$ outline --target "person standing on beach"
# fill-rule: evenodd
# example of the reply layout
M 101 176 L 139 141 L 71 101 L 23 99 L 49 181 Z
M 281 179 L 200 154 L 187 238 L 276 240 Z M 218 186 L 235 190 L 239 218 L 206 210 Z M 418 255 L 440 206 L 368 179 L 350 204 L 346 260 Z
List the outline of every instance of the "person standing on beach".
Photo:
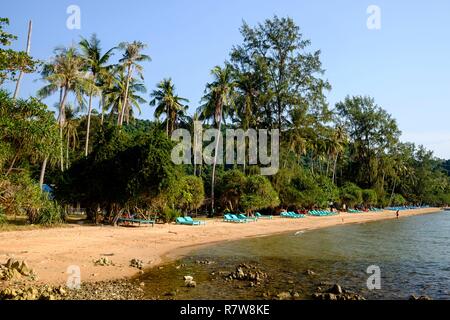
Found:
M 397 219 L 399 219 L 399 209 L 398 211 L 397 209 L 396 214 Z

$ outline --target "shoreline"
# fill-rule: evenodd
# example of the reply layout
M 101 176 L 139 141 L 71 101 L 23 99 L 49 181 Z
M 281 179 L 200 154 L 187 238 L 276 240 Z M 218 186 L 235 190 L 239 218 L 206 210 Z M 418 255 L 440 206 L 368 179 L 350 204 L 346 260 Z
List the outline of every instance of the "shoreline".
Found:
M 0 248 L 0 263 L 4 263 L 10 258 L 25 260 L 38 276 L 38 280 L 31 282 L 36 284 L 65 285 L 68 275 L 66 271 L 69 266 L 79 266 L 81 271 L 81 281 L 91 283 L 106 281 L 136 279 L 143 271 L 129 266 L 130 259 L 136 258 L 144 261 L 144 270 L 156 267 L 187 255 L 196 248 L 225 242 L 257 237 L 262 237 L 296 231 L 308 231 L 341 225 L 365 223 L 392 219 L 396 219 L 395 212 L 391 211 L 354 214 L 342 213 L 336 216 L 322 217 L 307 217 L 303 219 L 285 219 L 276 217 L 272 220 L 262 219 L 255 223 L 238 224 L 226 223 L 219 219 L 210 219 L 204 226 L 157 225 L 153 227 L 139 227 L 83 226 L 79 225 L 61 228 L 37 230 L 0 232 L 0 241 L 8 245 Z M 441 208 L 425 208 L 400 212 L 400 218 L 442 212 Z M 103 257 L 110 259 L 115 266 L 96 266 L 93 261 Z

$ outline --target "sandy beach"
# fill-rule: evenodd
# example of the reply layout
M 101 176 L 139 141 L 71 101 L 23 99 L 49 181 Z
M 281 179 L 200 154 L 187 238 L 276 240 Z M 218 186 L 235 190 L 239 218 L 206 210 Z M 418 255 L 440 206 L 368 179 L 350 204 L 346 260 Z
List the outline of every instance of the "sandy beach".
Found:
M 79 266 L 81 270 L 81 280 L 90 282 L 134 277 L 137 273 L 137 269 L 129 266 L 130 260 L 134 258 L 140 259 L 146 263 L 145 268 L 153 267 L 169 259 L 173 259 L 188 253 L 191 247 L 247 238 L 286 232 L 315 229 L 345 224 L 360 223 L 388 219 L 396 219 L 395 212 L 385 211 L 386 212 L 355 214 L 342 213 L 336 216 L 322 217 L 307 217 L 303 219 L 284 219 L 276 217 L 272 220 L 260 219 L 257 223 L 235 224 L 223 222 L 219 219 L 209 219 L 206 225 L 198 226 L 181 226 L 173 224 L 157 225 L 153 227 L 134 227 L 92 226 L 74 225 L 69 227 L 37 230 L 4 232 L 0 233 L 0 263 L 4 263 L 10 257 L 26 261 L 38 275 L 38 282 L 57 285 L 66 283 L 67 276 L 66 272 L 68 267 L 74 265 Z M 400 218 L 416 215 L 434 213 L 440 211 L 439 207 L 400 212 Z M 105 256 L 113 262 L 115 266 L 95 266 L 93 261 Z

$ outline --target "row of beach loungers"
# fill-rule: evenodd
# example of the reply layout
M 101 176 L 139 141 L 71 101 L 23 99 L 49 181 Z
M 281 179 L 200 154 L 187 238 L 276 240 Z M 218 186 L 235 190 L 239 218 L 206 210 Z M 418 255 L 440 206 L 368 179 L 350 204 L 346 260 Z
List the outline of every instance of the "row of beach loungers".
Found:
M 313 216 L 329 216 L 336 215 L 339 213 L 335 212 L 320 210 L 311 210 L 310 212 L 309 210 L 309 214 Z
M 257 211 L 254 217 L 249 217 L 242 213 L 238 214 L 234 214 L 230 213 L 224 215 L 223 220 L 224 222 L 237 223 L 242 223 L 255 222 L 259 219 L 273 219 L 273 216 L 269 215 L 263 215 L 258 212 Z M 176 224 L 181 225 L 188 225 L 195 226 L 207 224 L 205 221 L 195 220 L 191 217 L 187 216 L 185 217 L 180 217 L 176 218 Z M 117 220 L 119 223 L 134 224 L 150 224 L 154 227 L 155 221 L 153 220 L 145 220 L 129 218 L 121 218 Z M 312 216 L 330 216 L 338 214 L 337 212 L 334 212 L 322 210 L 311 210 L 307 213 Z M 294 212 L 288 211 L 290 212 L 282 212 L 280 215 L 281 218 L 291 218 L 289 219 L 305 218 L 306 214 L 298 214 Z M 392 207 L 387 210 L 404 210 L 416 208 L 420 207 Z M 363 213 L 363 211 L 351 209 L 348 209 L 348 213 Z M 384 209 L 372 208 L 368 210 L 371 212 L 380 212 Z
M 272 216 L 268 216 L 262 215 L 261 214 L 257 212 L 254 217 L 247 217 L 246 215 L 242 214 L 225 214 L 223 220 L 225 222 L 240 223 L 255 222 L 259 219 L 270 219 L 274 218 Z
M 306 216 L 303 214 L 299 214 L 292 212 L 282 212 L 280 215 L 280 217 L 285 218 L 303 218 Z
M 387 210 L 394 211 L 411 210 L 418 209 L 429 208 L 428 204 L 427 206 L 406 206 L 392 207 L 388 207 Z
M 382 209 L 376 208 L 372 208 L 367 211 L 364 211 L 352 209 L 348 209 L 347 212 L 350 213 L 357 213 L 374 212 L 381 212 L 384 210 Z

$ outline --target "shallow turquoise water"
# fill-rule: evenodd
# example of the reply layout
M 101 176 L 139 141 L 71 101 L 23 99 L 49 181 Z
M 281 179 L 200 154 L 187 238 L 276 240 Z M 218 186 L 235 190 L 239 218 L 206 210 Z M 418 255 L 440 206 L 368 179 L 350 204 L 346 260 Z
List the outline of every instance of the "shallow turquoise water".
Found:
M 398 220 L 392 220 L 355 225 L 339 226 L 325 229 L 235 241 L 211 246 L 195 250 L 187 257 L 169 264 L 162 269 L 153 269 L 143 276 L 146 286 L 147 298 L 204 299 L 266 299 L 284 291 L 298 292 L 301 298 L 308 298 L 320 286 L 325 288 L 333 283 L 337 283 L 370 299 L 406 299 L 411 295 L 427 295 L 435 299 L 450 299 L 450 211 L 435 214 L 411 217 Z M 241 263 L 250 263 L 268 274 L 268 279 L 255 287 L 244 281 L 225 281 L 225 275 L 233 270 Z M 380 266 L 381 275 L 381 290 L 369 290 L 366 283 L 369 276 L 366 271 L 370 265 Z M 192 289 L 184 288 L 183 275 L 192 275 L 197 282 L 197 287 Z M 215 262 L 205 265 L 197 262 L 206 260 Z M 307 275 L 306 270 L 312 270 L 316 275 Z

